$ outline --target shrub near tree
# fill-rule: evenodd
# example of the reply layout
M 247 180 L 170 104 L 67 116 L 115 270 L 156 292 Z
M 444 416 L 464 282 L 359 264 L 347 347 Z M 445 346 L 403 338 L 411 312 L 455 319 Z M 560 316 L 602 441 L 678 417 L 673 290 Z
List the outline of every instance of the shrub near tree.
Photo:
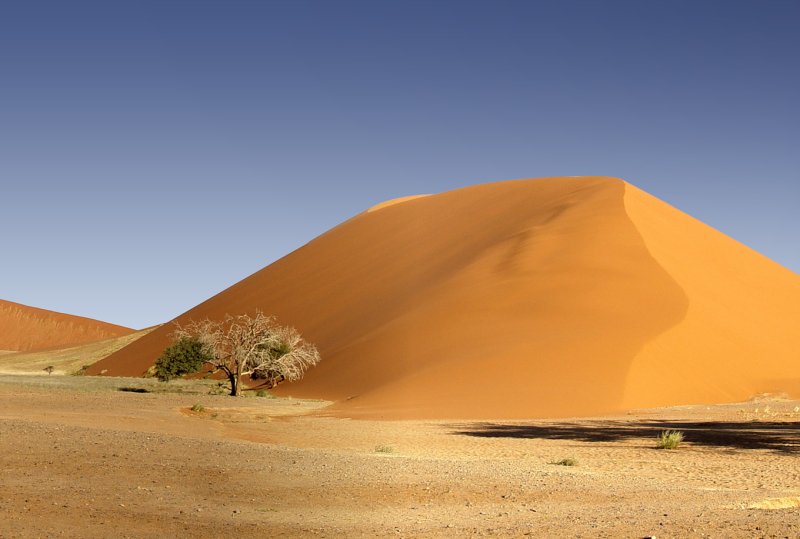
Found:
M 279 325 L 274 318 L 257 311 L 255 317 L 246 314 L 235 316 L 226 315 L 223 321 L 206 320 L 178 326 L 174 333 L 175 342 L 159 359 L 163 364 L 156 363 L 156 375 L 163 380 L 160 370 L 168 374 L 180 371 L 181 375 L 199 371 L 204 364 L 209 366 L 211 372 L 222 371 L 227 377 L 231 387 L 230 395 L 235 396 L 240 394 L 241 379 L 245 376 L 265 380 L 265 385 L 270 388 L 285 380 L 293 381 L 302 378 L 307 369 L 316 365 L 321 359 L 316 347 L 303 339 L 299 332 L 293 328 Z M 191 362 L 182 354 L 166 352 L 180 344 L 183 350 L 190 352 Z
M 166 381 L 199 371 L 205 363 L 213 361 L 214 356 L 202 341 L 196 337 L 182 334 L 171 346 L 169 346 L 155 362 L 155 376 L 162 381 Z

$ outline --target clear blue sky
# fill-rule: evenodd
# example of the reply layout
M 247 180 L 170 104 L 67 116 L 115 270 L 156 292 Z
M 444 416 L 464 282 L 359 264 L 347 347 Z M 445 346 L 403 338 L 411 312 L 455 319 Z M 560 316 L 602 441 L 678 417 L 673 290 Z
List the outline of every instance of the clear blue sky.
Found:
M 624 178 L 794 270 L 800 266 L 800 1 L 463 1 L 110 2 L 104 1 L 2 2 L 0 14 L 0 298 L 138 327 L 165 321 L 277 259 L 341 221 L 384 199 L 505 179 L 559 175 L 610 175 Z

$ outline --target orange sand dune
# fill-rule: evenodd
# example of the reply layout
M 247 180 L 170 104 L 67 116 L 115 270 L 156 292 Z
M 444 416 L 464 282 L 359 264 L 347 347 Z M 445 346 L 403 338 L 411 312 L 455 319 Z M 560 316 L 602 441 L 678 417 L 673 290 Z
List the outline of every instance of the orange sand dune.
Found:
M 376 207 L 355 217 L 179 317 L 183 321 L 261 309 L 296 327 L 318 346 L 324 360 L 299 383 L 281 386 L 279 393 L 337 401 L 330 410 L 337 415 L 397 418 L 516 418 L 599 414 L 633 407 L 741 400 L 760 392 L 786 391 L 800 397 L 800 276 L 620 180 L 601 176 L 510 181 L 481 185 Z M 109 374 L 140 375 L 168 343 L 168 324 L 93 366 L 92 373 L 108 368 Z
M 0 300 L 0 350 L 30 351 L 90 342 L 130 334 L 134 330 L 123 327 L 87 318 L 54 312 L 7 301 Z

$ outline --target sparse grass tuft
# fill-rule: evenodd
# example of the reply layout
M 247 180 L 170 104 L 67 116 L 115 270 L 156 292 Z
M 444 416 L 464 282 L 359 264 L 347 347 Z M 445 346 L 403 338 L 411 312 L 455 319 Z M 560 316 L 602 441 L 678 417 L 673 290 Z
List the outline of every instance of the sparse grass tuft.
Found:
M 675 449 L 684 441 L 684 432 L 673 430 L 666 430 L 661 432 L 658 438 L 657 447 L 661 449 Z
M 267 390 L 263 390 L 263 389 L 256 392 L 256 397 L 267 398 L 275 398 Z
M 229 388 L 225 387 L 225 383 L 221 382 L 217 382 L 215 386 L 211 387 L 209 390 L 209 395 L 227 395 L 229 392 Z
M 550 464 L 562 466 L 570 466 L 570 467 L 579 465 L 577 459 L 573 458 L 569 457 L 571 458 L 566 458 L 556 461 L 554 461 L 550 462 Z
M 394 452 L 394 447 L 390 445 L 379 445 L 375 447 L 374 451 L 377 453 L 390 454 Z
M 199 403 L 195 403 L 191 408 L 192 411 L 195 412 L 203 412 L 205 409 L 204 405 L 203 405 Z

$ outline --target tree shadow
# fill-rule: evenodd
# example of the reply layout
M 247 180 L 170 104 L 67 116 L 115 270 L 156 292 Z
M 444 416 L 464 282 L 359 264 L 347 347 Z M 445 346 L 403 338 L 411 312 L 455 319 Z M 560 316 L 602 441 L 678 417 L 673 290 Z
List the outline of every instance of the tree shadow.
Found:
M 576 422 L 527 424 L 483 423 L 456 426 L 452 434 L 484 438 L 506 438 L 571 440 L 583 442 L 612 442 L 638 439 L 647 442 L 648 446 L 655 447 L 656 438 L 663 430 L 679 430 L 685 433 L 685 442 L 695 445 L 736 449 L 762 449 L 785 453 L 800 453 L 800 422 L 771 422 L 757 421 L 741 422 L 648 420 L 634 421 L 609 421 Z

